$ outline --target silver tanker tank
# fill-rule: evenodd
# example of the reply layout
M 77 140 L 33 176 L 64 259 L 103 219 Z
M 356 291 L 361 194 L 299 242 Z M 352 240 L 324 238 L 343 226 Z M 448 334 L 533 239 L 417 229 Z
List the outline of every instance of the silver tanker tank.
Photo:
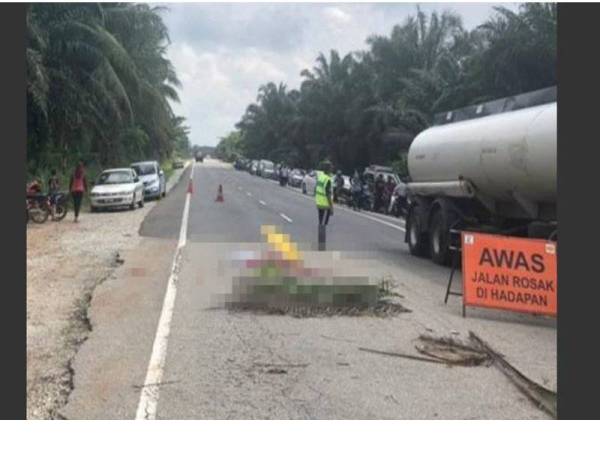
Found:
M 556 239 L 557 159 L 557 102 L 553 102 L 474 118 L 469 112 L 461 113 L 468 119 L 434 126 L 422 132 L 414 140 L 408 152 L 408 169 L 411 180 L 406 187 L 409 204 L 407 213 L 405 239 L 412 255 L 429 256 L 438 264 L 449 264 L 452 238 L 462 229 L 481 230 L 488 233 Z M 494 104 L 499 108 L 506 104 L 506 98 L 477 107 L 476 114 L 486 107 L 493 109 Z M 452 120 L 452 112 L 448 112 L 446 120 Z
M 408 168 L 411 179 L 409 189 L 414 193 L 425 195 L 429 194 L 446 194 L 450 196 L 478 196 L 505 203 L 516 202 L 527 204 L 555 203 L 557 191 L 557 103 L 549 104 L 453 123 L 431 127 L 418 135 L 410 147 L 408 155 Z M 471 187 L 465 189 L 460 180 L 466 180 Z

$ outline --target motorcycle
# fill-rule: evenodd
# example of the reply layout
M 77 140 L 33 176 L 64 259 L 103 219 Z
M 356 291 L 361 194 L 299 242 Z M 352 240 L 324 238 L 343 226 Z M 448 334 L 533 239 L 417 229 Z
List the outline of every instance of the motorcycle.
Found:
M 48 200 L 46 196 L 42 194 L 36 193 L 27 193 L 26 204 L 26 223 L 30 219 L 39 224 L 46 222 L 50 214 L 50 210 L 47 205 Z
M 362 190 L 358 192 L 353 192 L 351 200 L 351 206 L 355 209 L 369 211 L 371 211 L 373 206 L 373 200 L 372 195 L 367 185 L 365 184 Z
M 396 217 L 406 217 L 408 210 L 408 200 L 405 194 L 405 187 L 402 185 L 397 185 L 391 197 L 389 205 L 388 213 Z
M 61 221 L 66 217 L 68 210 L 68 193 L 64 192 L 58 192 L 48 196 L 49 207 L 54 209 L 53 220 L 57 221 Z

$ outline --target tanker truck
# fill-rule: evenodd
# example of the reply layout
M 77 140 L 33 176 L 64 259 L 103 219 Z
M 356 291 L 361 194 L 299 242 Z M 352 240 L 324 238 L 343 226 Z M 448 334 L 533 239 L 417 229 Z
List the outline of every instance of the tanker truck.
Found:
M 407 197 L 410 205 L 407 212 L 405 239 L 412 255 L 429 257 L 438 264 L 447 265 L 451 259 L 451 248 L 461 245 L 458 231 L 466 230 L 513 236 L 557 239 L 557 112 L 556 91 L 555 87 L 448 112 L 435 117 L 434 125 L 417 135 L 409 148 L 407 161 L 410 180 L 407 184 Z

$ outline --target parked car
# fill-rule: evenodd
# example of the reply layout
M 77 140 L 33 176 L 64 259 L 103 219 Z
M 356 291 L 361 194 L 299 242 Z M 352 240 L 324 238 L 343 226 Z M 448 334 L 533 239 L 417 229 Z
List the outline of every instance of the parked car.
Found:
M 157 199 L 166 195 L 166 182 L 164 173 L 157 161 L 145 161 L 143 162 L 138 162 L 131 164 L 131 168 L 135 170 L 140 179 L 143 183 L 144 187 L 144 195 L 145 199 L 150 199 L 152 198 Z
M 304 194 L 315 195 L 316 183 L 316 171 L 312 170 L 306 173 L 302 181 L 301 189 Z
M 91 211 L 95 212 L 101 209 L 105 209 L 119 207 L 128 207 L 133 210 L 137 204 L 140 208 L 144 206 L 144 187 L 143 183 L 133 168 L 117 168 L 103 171 L 98 177 L 90 193 L 91 205 Z
M 254 160 L 252 160 L 249 167 L 249 173 L 251 173 L 253 175 L 258 175 L 258 165 L 259 167 L 258 161 Z
M 275 177 L 275 170 L 274 163 L 268 160 L 261 160 L 259 164 L 260 170 L 260 176 L 264 178 L 269 178 L 274 179 Z
M 290 186 L 295 187 L 301 187 L 303 179 L 305 175 L 304 171 L 300 169 L 295 169 L 290 172 L 290 174 L 288 182 Z
M 247 165 L 247 161 L 246 160 L 242 158 L 237 158 L 233 165 L 233 167 L 237 170 L 245 170 Z
M 177 159 L 172 162 L 173 169 L 180 169 L 184 167 L 184 162 L 180 159 Z
M 375 180 L 380 174 L 383 175 L 384 180 L 387 182 L 388 176 L 392 176 L 396 184 L 399 184 L 401 181 L 398 175 L 394 173 L 391 167 L 375 165 L 372 165 L 367 167 L 364 171 L 363 178 L 369 185 L 373 185 Z

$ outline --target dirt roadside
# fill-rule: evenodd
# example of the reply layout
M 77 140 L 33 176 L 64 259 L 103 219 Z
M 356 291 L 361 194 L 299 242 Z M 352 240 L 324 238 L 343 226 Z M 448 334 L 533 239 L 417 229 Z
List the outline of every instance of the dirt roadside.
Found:
M 128 211 L 91 214 L 82 212 L 79 223 L 73 223 L 72 212 L 60 223 L 49 222 L 41 225 L 29 224 L 27 230 L 27 419 L 61 419 L 57 411 L 64 405 L 72 388 L 72 376 L 71 361 L 91 329 L 87 316 L 87 310 L 95 288 L 110 276 L 122 262 L 119 254 L 138 245 L 140 238 L 137 232 L 141 223 L 155 203 L 149 201 L 144 208 Z M 176 170 L 167 183 L 168 191 L 179 181 L 184 170 Z

